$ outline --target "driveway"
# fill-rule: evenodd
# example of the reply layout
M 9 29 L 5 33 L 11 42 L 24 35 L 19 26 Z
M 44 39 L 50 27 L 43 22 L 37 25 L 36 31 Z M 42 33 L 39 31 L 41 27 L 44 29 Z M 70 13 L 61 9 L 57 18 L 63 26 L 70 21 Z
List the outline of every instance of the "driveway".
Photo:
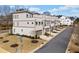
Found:
M 69 38 L 70 38 L 72 33 L 72 29 L 73 28 L 69 27 L 68 28 L 58 35 L 54 38 L 47 44 L 43 47 L 34 53 L 65 53 L 67 46 L 69 42 Z

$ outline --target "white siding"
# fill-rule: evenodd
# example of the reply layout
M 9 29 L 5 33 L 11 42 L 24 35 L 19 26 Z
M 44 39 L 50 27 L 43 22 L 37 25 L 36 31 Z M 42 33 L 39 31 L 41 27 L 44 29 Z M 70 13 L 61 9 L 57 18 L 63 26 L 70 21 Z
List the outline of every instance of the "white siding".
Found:
M 19 20 L 17 19 L 22 20 L 26 20 L 26 18 L 30 18 L 31 18 L 32 14 L 26 13 L 15 13 L 17 14 L 13 14 L 13 20 Z M 15 18 L 15 16 L 17 16 L 18 14 L 18 18 Z M 27 16 L 28 14 L 28 17 Z
M 19 35 L 28 35 L 28 36 L 34 36 L 35 35 L 35 32 L 41 31 L 42 32 L 43 28 L 49 29 L 50 28 L 50 24 L 51 26 L 54 26 L 54 23 L 51 24 L 51 21 L 55 21 L 55 20 L 58 20 L 58 18 L 57 17 L 47 16 L 47 15 L 43 15 L 43 14 L 39 15 L 38 14 L 33 14 L 33 17 L 32 17 L 32 14 L 29 14 L 29 13 L 16 13 L 16 14 L 13 14 L 13 29 L 12 29 L 12 32 L 13 34 L 19 34 Z M 15 17 L 16 15 L 17 17 Z M 34 23 L 32 24 L 32 22 Z M 44 23 L 42 24 L 42 22 Z M 46 24 L 46 26 L 44 26 Z M 18 16 L 17 15 L 18 15 Z M 51 20 L 51 21 L 50 20 Z M 37 24 L 36 24 L 37 23 Z
M 17 27 L 13 27 L 13 31 L 11 31 L 15 34 L 23 35 L 32 36 L 35 34 L 33 33 L 35 29 L 33 28 L 27 28 Z M 23 30 L 23 31 L 22 32 L 22 30 Z

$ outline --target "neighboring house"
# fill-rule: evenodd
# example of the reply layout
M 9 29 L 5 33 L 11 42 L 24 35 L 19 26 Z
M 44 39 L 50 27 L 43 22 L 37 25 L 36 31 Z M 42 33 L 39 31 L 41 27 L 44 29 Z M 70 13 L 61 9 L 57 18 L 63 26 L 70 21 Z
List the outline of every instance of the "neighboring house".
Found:
M 72 21 L 69 17 L 64 16 L 60 17 L 61 26 L 62 25 L 72 25 L 73 23 L 73 19 Z
M 48 32 L 51 31 L 51 30 L 54 26 L 54 22 L 56 18 L 57 20 L 57 17 L 54 17 L 50 15 L 38 14 L 40 13 L 35 13 L 28 11 L 18 11 L 14 13 L 13 14 L 13 23 L 12 34 L 17 34 L 22 35 L 33 36 L 37 35 L 38 36 L 44 34 L 46 33 L 44 32 Z

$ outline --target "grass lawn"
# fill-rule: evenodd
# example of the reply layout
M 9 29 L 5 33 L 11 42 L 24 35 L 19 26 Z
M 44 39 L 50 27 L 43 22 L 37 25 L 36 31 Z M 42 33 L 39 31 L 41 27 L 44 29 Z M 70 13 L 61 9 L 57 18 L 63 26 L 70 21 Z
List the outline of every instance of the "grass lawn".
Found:
M 79 53 L 79 24 L 75 25 L 77 26 L 74 26 L 73 32 L 71 37 L 70 40 L 67 50 L 68 50 L 72 53 Z
M 79 46 L 78 46 L 74 43 L 76 42 L 70 41 L 70 44 L 68 50 L 72 53 L 74 53 L 79 52 Z

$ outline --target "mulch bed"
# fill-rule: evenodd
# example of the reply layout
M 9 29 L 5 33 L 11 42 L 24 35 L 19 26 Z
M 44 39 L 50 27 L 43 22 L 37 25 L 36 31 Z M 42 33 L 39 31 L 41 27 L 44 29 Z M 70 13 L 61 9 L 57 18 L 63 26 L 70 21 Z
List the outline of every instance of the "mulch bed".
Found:
M 9 40 L 4 40 L 3 43 L 5 43 L 9 42 Z
M 9 47 L 11 47 L 15 48 L 19 46 L 18 44 L 13 44 Z
M 34 43 L 38 43 L 40 41 L 36 40 L 33 40 L 30 42 Z
M 79 53 L 79 51 L 75 51 L 74 53 Z
M 3 37 L 0 37 L 0 39 L 3 39 Z

